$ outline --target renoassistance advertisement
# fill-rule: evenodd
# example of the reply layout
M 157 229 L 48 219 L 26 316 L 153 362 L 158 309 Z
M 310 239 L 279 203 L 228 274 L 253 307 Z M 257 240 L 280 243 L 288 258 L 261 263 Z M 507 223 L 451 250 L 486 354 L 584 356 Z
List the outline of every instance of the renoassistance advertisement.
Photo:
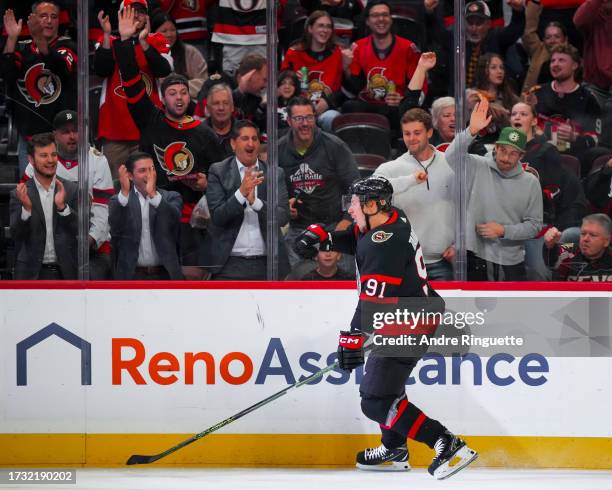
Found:
M 0 464 L 32 462 L 104 465 L 122 465 L 130 454 L 148 449 L 159 452 L 335 362 L 338 331 L 348 329 L 357 300 L 354 290 L 212 289 L 136 289 L 94 290 L 1 290 L 0 401 Z M 441 291 L 447 302 L 447 313 L 427 355 L 418 363 L 406 385 L 408 398 L 426 413 L 481 447 L 482 464 L 497 465 L 612 467 L 611 451 L 593 458 L 612 442 L 609 408 L 612 403 L 611 300 L 604 293 L 540 293 L 528 298 L 512 292 L 498 292 L 495 298 L 484 292 Z M 355 448 L 377 441 L 378 426 L 361 414 L 359 392 L 364 367 L 350 373 L 337 370 L 276 400 L 168 459 L 167 464 L 282 464 L 351 464 Z M 403 311 L 379 316 L 377 329 L 386 322 L 411 324 Z M 575 445 L 572 456 L 553 449 L 568 440 Z M 256 436 L 259 449 L 255 457 L 249 450 Z M 419 465 L 419 449 L 410 457 Z M 292 437 L 301 444 L 285 444 Z

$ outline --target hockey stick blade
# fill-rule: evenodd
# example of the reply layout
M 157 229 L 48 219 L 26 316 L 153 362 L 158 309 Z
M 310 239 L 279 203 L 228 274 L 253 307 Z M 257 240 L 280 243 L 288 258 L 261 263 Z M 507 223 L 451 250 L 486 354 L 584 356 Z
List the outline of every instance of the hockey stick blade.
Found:
M 254 411 L 281 397 L 291 390 L 309 383 L 319 378 L 338 367 L 338 361 L 316 372 L 310 376 L 285 388 L 263 400 L 262 400 L 230 417 L 185 440 L 161 453 L 153 455 L 131 455 L 125 465 L 146 464 L 150 464 L 169 455 L 190 444 L 212 433 Z
M 135 455 L 131 455 L 126 463 L 127 465 L 144 464 L 149 464 L 157 460 L 156 456 Z

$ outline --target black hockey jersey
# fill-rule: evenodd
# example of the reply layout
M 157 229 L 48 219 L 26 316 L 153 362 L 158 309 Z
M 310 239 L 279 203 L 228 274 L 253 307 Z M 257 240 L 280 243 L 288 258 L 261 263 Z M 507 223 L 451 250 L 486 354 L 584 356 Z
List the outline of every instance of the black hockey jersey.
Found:
M 195 178 L 197 173 L 207 173 L 211 164 L 223 159 L 223 150 L 213 131 L 199 120 L 192 119 L 186 122 L 178 123 L 167 118 L 164 113 L 155 106 L 146 94 L 146 88 L 135 60 L 133 43 L 129 42 L 115 42 L 115 50 L 130 112 L 141 133 L 140 148 L 152 156 L 157 169 L 157 185 L 161 188 L 177 191 L 182 196 L 184 205 L 182 221 L 188 220 L 195 205 L 203 194 L 192 189 L 183 183 Z
M 406 216 L 401 210 L 393 208 L 389 218 L 385 223 L 362 234 L 356 224 L 345 231 L 330 233 L 333 250 L 355 255 L 358 272 L 359 292 L 359 303 L 351 324 L 351 330 L 368 331 L 372 315 L 376 312 L 385 312 L 405 307 L 407 303 L 426 306 L 425 299 L 420 304 L 417 298 L 438 297 L 428 283 L 426 268 L 420 243 Z
M 52 130 L 52 122 L 56 113 L 65 109 L 75 109 L 77 96 L 76 81 L 77 58 L 75 45 L 71 39 L 66 37 L 59 37 L 48 43 L 48 55 L 43 55 L 31 39 L 19 42 L 14 53 L 2 54 L 0 69 L 9 89 L 10 95 L 15 102 L 13 108 L 17 128 L 22 136 L 27 136 Z
M 595 146 L 601 134 L 601 109 L 596 99 L 585 87 L 579 85 L 575 90 L 560 97 L 558 93 L 553 91 L 553 83 L 543 85 L 537 93 L 537 101 L 536 110 L 538 117 L 538 125 L 550 141 L 555 139 L 556 127 L 561 123 L 571 124 L 576 134 L 576 141 L 571 143 L 569 153 L 576 155 L 590 147 Z
M 553 281 L 598 282 L 612 282 L 612 249 L 608 248 L 599 259 L 593 260 L 589 260 L 582 254 L 578 245 L 571 243 L 569 244 L 557 245 L 551 249 L 547 249 L 545 245 L 543 247 L 543 254 L 545 262 L 549 267 L 553 268 Z

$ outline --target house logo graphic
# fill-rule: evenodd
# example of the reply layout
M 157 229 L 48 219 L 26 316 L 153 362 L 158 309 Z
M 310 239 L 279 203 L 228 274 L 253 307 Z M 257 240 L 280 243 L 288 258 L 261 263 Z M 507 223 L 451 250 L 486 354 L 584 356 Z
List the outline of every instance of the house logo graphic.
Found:
M 18 386 L 27 386 L 27 350 L 40 343 L 53 335 L 55 335 L 75 347 L 81 351 L 81 385 L 91 385 L 91 344 L 80 337 L 74 334 L 56 323 L 51 323 L 42 329 L 16 344 L 17 382 Z

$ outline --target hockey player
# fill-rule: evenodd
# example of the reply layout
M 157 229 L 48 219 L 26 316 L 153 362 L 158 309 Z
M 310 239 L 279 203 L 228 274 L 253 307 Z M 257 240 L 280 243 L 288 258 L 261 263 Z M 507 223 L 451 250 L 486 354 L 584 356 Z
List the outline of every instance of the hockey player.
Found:
M 162 189 L 178 191 L 183 200 L 183 211 L 181 219 L 180 236 L 181 255 L 184 276 L 188 279 L 197 280 L 202 279 L 204 272 L 198 265 L 198 252 L 203 242 L 202 230 L 192 228 L 189 223 L 192 211 L 206 189 L 208 168 L 213 163 L 223 159 L 223 151 L 212 130 L 186 113 L 190 102 L 188 80 L 181 75 L 171 74 L 162 83 L 161 92 L 165 113 L 158 109 L 146 94 L 146 87 L 136 61 L 133 43 L 130 39 L 135 26 L 134 13 L 130 6 L 119 12 L 119 30 L 122 40 L 115 42 L 114 47 L 131 115 L 141 133 L 140 150 L 154 156 L 157 174 L 157 185 Z
M 385 310 L 391 306 L 410 305 L 418 310 L 443 312 L 443 301 L 429 285 L 420 245 L 405 215 L 391 205 L 393 189 L 386 177 L 372 176 L 357 181 L 350 187 L 351 201 L 349 212 L 356 224 L 345 231 L 328 232 L 320 225 L 311 225 L 296 239 L 296 248 L 301 251 L 317 246 L 355 255 L 360 285 L 359 303 L 351 323 L 351 329 L 340 333 L 338 359 L 340 367 L 350 371 L 364 363 L 364 345 L 368 345 L 376 335 L 373 330 L 373 314 Z M 406 440 L 410 438 L 426 444 L 437 452 L 427 471 L 437 479 L 444 479 L 456 473 L 476 459 L 477 453 L 466 446 L 465 442 L 450 432 L 438 421 L 430 418 L 406 398 L 405 386 L 410 373 L 426 349 L 417 347 L 396 351 L 379 350 L 369 355 L 360 389 L 362 411 L 369 418 L 381 424 L 382 444 L 376 448 L 369 448 L 357 454 L 357 467 L 361 469 L 375 469 L 410 470 Z M 436 326 L 431 323 L 423 322 L 411 326 L 412 333 L 433 336 Z M 449 465 L 455 458 L 459 460 L 453 467 Z

